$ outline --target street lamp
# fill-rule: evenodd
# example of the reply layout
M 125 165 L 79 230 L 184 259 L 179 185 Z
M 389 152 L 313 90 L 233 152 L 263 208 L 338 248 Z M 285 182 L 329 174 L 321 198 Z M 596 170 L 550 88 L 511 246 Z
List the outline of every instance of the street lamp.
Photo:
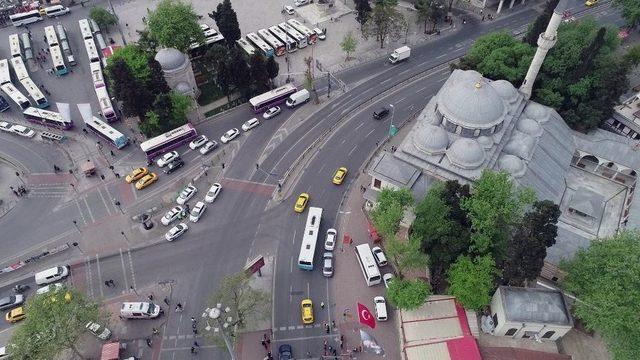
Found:
M 218 303 L 215 308 L 206 308 L 201 317 L 207 320 L 207 325 L 205 328 L 206 331 L 211 331 L 213 328 L 214 334 L 219 332 L 222 336 L 228 351 L 231 357 L 231 360 L 236 360 L 231 343 L 229 340 L 225 331 L 228 327 L 234 325 L 233 320 L 231 316 L 226 317 L 225 319 L 221 319 L 222 311 L 222 304 Z M 216 322 L 218 326 L 211 328 L 213 327 L 208 323 L 208 318 L 212 319 Z M 228 315 L 231 309 L 227 306 L 224 310 L 224 311 Z

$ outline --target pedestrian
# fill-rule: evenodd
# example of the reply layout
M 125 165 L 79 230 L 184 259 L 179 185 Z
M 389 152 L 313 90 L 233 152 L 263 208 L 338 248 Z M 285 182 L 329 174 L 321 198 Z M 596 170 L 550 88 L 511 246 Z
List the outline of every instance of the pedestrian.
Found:
M 166 305 L 169 305 L 170 303 L 169 299 L 166 297 L 165 296 L 164 300 L 163 300 Z M 113 152 L 112 153 L 113 155 Z
M 152 328 L 153 335 L 158 335 L 159 331 L 157 328 Z
M 377 140 L 376 142 L 376 147 L 380 146 L 379 145 L 379 143 Z
M 261 340 L 261 344 L 266 350 L 268 347 L 265 340 L 263 340 L 265 339 Z
M 111 286 L 114 287 L 115 287 L 115 283 L 113 279 L 110 279 L 108 280 Z
M 175 309 L 176 312 L 181 312 L 183 310 L 182 305 L 180 302 L 178 302 Z
M 195 354 L 195 348 L 193 347 L 192 346 L 190 350 L 191 354 Z
M 113 150 L 110 150 L 110 153 L 112 157 L 115 157 L 115 152 L 114 154 Z
M 80 2 L 82 7 L 85 7 L 85 3 L 86 2 L 82 1 Z
M 321 309 L 324 309 L 325 305 L 324 302 L 321 302 L 320 305 Z
M 267 345 L 270 345 L 271 341 L 267 336 L 266 341 Z
M 200 347 L 200 346 L 197 341 L 194 341 L 193 346 L 197 348 Z
M 110 287 L 110 284 L 108 280 L 105 280 L 104 282 L 105 286 Z
M 267 359 L 269 360 L 273 360 L 272 354 L 271 352 L 267 352 Z
M 483 9 L 480 9 L 480 14 L 483 15 Z
M 152 347 L 152 339 L 150 338 L 146 338 L 146 343 L 148 347 Z
M 463 24 L 466 24 L 466 19 L 464 16 L 463 18 L 462 21 L 463 19 Z
M 148 297 L 149 301 L 153 301 L 154 297 L 153 294 L 149 294 Z
M 332 321 L 331 324 L 332 328 L 336 329 L 334 328 L 336 328 L 335 321 Z
M 196 327 L 194 326 L 192 330 L 195 336 L 196 335 L 198 334 L 198 331 Z
M 125 26 L 128 27 L 128 23 L 125 23 Z
M 483 14 L 482 19 L 481 21 L 485 21 L 485 17 Z
M 328 324 L 326 324 L 325 329 L 326 333 L 329 334 L 330 332 L 330 328 Z
M 333 355 L 334 357 L 337 356 L 337 351 L 335 348 L 333 351 Z

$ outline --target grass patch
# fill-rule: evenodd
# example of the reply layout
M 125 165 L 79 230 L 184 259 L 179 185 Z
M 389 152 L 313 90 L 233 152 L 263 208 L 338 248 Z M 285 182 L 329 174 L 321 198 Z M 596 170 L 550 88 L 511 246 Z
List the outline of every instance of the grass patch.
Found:
M 204 113 L 205 118 L 215 115 L 222 112 L 240 105 L 246 102 L 246 100 L 242 98 L 238 98 L 238 99 L 233 100 L 221 106 L 208 111 Z
M 214 81 L 209 81 L 199 86 L 201 93 L 197 100 L 198 104 L 202 106 L 209 104 L 225 96 L 221 89 L 217 85 Z

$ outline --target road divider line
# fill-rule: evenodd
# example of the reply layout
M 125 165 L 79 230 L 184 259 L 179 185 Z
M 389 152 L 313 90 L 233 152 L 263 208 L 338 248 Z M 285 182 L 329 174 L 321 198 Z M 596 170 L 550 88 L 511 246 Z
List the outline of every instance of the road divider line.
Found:
M 80 206 L 79 202 L 77 198 L 75 198 L 75 203 L 78 209 L 79 214 L 83 224 L 84 225 L 88 224 L 85 218 L 82 210 Z
M 132 280 L 132 284 L 134 288 L 137 288 L 136 284 L 134 267 L 133 265 L 133 261 L 131 251 L 130 247 L 129 249 L 128 247 L 127 252 L 129 260 L 129 264 L 131 273 Z
M 367 134 L 365 137 L 366 138 L 373 133 L 376 129 L 375 128 L 373 129 L 368 133 Z
M 97 191 L 107 211 L 108 215 L 112 215 L 111 209 L 107 202 L 105 201 L 104 197 L 100 188 L 98 188 Z

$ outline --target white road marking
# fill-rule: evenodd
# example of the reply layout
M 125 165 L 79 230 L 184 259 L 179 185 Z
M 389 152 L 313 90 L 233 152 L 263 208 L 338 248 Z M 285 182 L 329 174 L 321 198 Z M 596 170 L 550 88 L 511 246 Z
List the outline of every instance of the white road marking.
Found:
M 132 284 L 134 288 L 137 288 L 135 278 L 135 274 L 133 266 L 133 262 L 132 258 L 131 251 L 130 249 L 127 249 L 127 251 L 129 259 L 129 263 L 131 274 L 132 280 Z
M 98 281 L 97 283 L 100 290 L 100 294 L 103 299 L 104 297 L 104 293 L 102 285 L 102 278 L 101 271 L 98 254 L 95 255 L 96 261 L 96 266 L 98 274 Z
M 396 104 L 406 99 L 406 97 L 404 97 L 400 99 L 395 102 Z
M 337 335 L 334 334 L 330 335 L 320 335 L 305 337 L 291 338 L 283 339 L 279 339 L 280 342 L 286 342 L 301 341 L 305 341 L 319 339 L 328 338 L 328 339 L 336 337 L 336 336 Z M 292 326 L 289 326 L 289 329 L 293 331 Z
M 83 200 L 91 218 L 91 222 L 94 223 L 95 221 L 95 219 L 92 213 L 91 209 L 88 204 L 87 200 L 87 196 L 86 198 L 85 196 Z
M 322 174 L 322 171 L 326 165 L 326 163 L 323 163 L 321 167 L 319 169 L 318 173 L 321 174 Z
M 294 272 L 293 271 L 293 257 L 291 257 L 290 262 L 290 273 Z
M 368 133 L 367 134 L 365 137 L 366 138 L 376 130 L 374 129 L 373 129 Z
M 412 70 L 411 68 L 408 69 L 403 71 L 398 74 L 401 75 L 402 75 Z
M 356 150 L 357 146 L 356 144 L 348 154 L 348 157 L 350 157 L 352 153 Z
M 307 284 L 307 298 L 310 298 L 310 285 L 308 281 Z
M 362 121 L 354 130 L 356 131 L 362 126 L 365 124 L 365 121 Z M 346 142 L 346 139 L 345 140 Z
M 111 209 L 109 205 L 105 200 L 101 190 L 98 187 L 97 191 L 100 196 L 101 200 L 103 201 L 105 208 L 106 208 L 109 215 L 112 215 Z
M 82 210 L 79 203 L 78 199 L 76 197 L 75 202 L 77 207 L 83 224 L 86 225 L 87 223 Z
M 448 54 L 444 53 L 443 54 L 436 57 L 436 59 L 439 59 L 447 55 Z

